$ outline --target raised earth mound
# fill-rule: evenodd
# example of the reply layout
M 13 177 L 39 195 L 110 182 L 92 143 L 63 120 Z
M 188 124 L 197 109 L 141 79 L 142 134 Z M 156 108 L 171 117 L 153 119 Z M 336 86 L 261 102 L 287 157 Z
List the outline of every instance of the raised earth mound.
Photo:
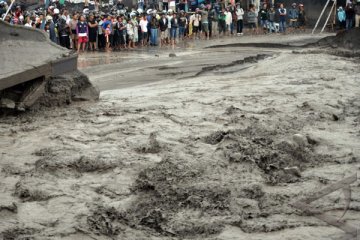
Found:
M 335 36 L 327 37 L 323 39 L 322 39 L 317 43 L 322 46 L 329 46 L 333 48 L 342 48 L 350 50 L 360 50 L 360 28 L 354 28 L 349 31 L 344 31 L 340 32 Z

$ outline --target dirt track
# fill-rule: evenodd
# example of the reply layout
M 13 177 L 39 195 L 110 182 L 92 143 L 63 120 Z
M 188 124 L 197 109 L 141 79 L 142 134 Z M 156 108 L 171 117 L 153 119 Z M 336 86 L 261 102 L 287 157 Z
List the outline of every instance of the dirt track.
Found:
M 322 54 L 293 54 L 291 50 L 281 49 L 271 56 L 251 63 L 245 69 L 242 64 L 231 66 L 230 70 L 217 74 L 216 70 L 182 79 L 165 76 L 162 81 L 140 86 L 103 92 L 98 103 L 84 103 L 49 111 L 44 114 L 30 114 L 0 119 L 0 220 L 0 232 L 4 239 L 20 239 L 26 237 L 37 239 L 203 239 L 341 239 L 347 237 L 344 232 L 300 211 L 293 206 L 293 202 L 360 171 L 360 128 L 359 65 L 358 60 Z M 346 202 L 340 190 L 311 204 L 319 210 L 340 217 Z M 358 181 L 353 184 L 350 208 L 344 218 L 349 224 L 360 226 L 360 186 Z M 217 48 L 218 54 L 228 54 L 227 50 Z M 182 61 L 179 53 L 175 61 Z M 241 47 L 232 50 L 242 52 Z M 143 63 L 150 65 L 151 59 Z

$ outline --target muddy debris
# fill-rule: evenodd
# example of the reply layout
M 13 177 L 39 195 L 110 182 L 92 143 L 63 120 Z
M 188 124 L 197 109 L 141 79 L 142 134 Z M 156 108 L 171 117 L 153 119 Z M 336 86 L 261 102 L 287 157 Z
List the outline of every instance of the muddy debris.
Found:
M 248 184 L 243 186 L 241 189 L 239 196 L 240 197 L 251 199 L 259 199 L 265 195 L 265 192 L 263 191 L 263 187 L 262 185 L 257 183 L 252 183 L 254 184 Z
M 3 211 L 8 211 L 13 213 L 17 213 L 18 211 L 18 207 L 16 203 L 14 202 L 10 202 L 12 203 L 0 205 L 0 212 Z
M 270 131 L 256 134 L 251 134 L 255 131 L 251 127 L 246 129 L 230 131 L 228 135 L 225 136 L 218 148 L 218 151 L 222 151 L 224 158 L 233 163 L 242 163 L 247 162 L 255 165 L 262 170 L 268 183 L 274 184 L 282 182 L 290 183 L 298 181 L 301 175 L 296 171 L 290 171 L 287 169 L 296 167 L 300 170 L 313 161 L 315 155 L 311 149 L 307 145 L 307 138 L 299 134 L 293 135 L 292 139 L 279 141 L 276 140 L 276 134 Z
M 142 144 L 134 150 L 139 153 L 149 153 L 153 154 L 158 153 L 162 150 L 162 146 L 161 145 L 157 139 L 157 134 L 155 133 L 151 133 L 148 140 L 148 143 Z
M 328 46 L 332 48 L 341 48 L 353 50 L 360 50 L 360 29 L 358 28 L 353 28 L 352 30 L 339 32 L 336 36 L 332 36 L 324 38 L 320 40 L 319 39 L 318 45 L 323 46 Z
M 45 181 L 39 181 L 39 179 L 28 178 L 24 178 L 22 179 L 16 183 L 14 195 L 21 199 L 21 200 L 25 202 L 40 201 L 45 201 L 51 198 L 63 194 L 58 192 L 58 190 L 53 188 L 51 189 L 43 186 L 47 184 Z M 54 190 L 59 193 L 58 194 L 54 194 Z M 53 191 L 48 191 L 51 190 Z
M 0 239 L 7 240 L 36 240 L 35 233 L 39 231 L 37 229 L 29 228 L 23 228 L 17 227 L 15 228 L 8 229 L 0 233 L 0 237 L 3 237 Z
M 88 156 L 80 154 L 75 154 L 71 156 L 67 155 L 61 151 L 58 152 L 50 149 L 42 149 L 35 152 L 35 155 L 42 156 L 40 159 L 35 162 L 35 170 L 38 172 L 46 172 L 51 173 L 57 175 L 65 175 L 73 174 L 80 177 L 82 173 L 85 173 L 97 171 L 102 172 L 107 171 L 113 169 L 122 165 L 121 160 L 119 159 L 115 159 L 110 156 L 99 154 L 101 155 Z
M 231 106 L 226 109 L 225 112 L 226 115 L 230 115 L 232 114 L 241 112 L 241 109 L 233 106 L 232 104 Z
M 228 135 L 228 132 L 221 131 L 217 131 L 210 134 L 211 135 L 206 136 L 203 138 L 205 143 L 213 145 L 215 145 L 219 143 L 223 140 L 226 135 Z
M 124 225 L 120 223 L 124 219 L 118 211 L 114 208 L 112 208 L 98 207 L 93 213 L 93 214 L 88 217 L 87 218 L 87 223 L 89 227 L 89 230 L 95 233 L 95 234 L 109 236 L 115 236 L 119 234 L 123 231 L 124 231 Z
M 190 162 L 185 159 L 178 159 L 168 156 L 160 162 L 140 172 L 132 190 L 138 194 L 138 199 L 127 212 L 126 218 L 131 222 L 137 222 L 141 225 L 149 228 L 163 235 L 173 234 L 177 236 L 206 234 L 205 235 L 212 234 L 220 225 L 216 228 L 201 221 L 194 220 L 191 226 L 187 226 L 185 222 L 181 221 L 176 217 L 186 209 L 195 209 L 212 215 L 230 208 L 231 191 L 227 188 L 216 182 L 209 182 L 205 183 L 200 179 L 205 169 L 200 166 Z M 188 228 L 189 232 L 183 229 Z
M 99 99 L 99 90 L 89 81 L 88 77 L 79 71 L 74 71 L 74 72 L 66 74 L 51 78 L 47 83 L 45 90 L 45 94 L 38 100 L 36 105 L 34 105 L 33 109 L 44 107 L 48 107 L 61 106 L 70 104 L 74 101 L 84 101 L 82 100 L 94 101 Z

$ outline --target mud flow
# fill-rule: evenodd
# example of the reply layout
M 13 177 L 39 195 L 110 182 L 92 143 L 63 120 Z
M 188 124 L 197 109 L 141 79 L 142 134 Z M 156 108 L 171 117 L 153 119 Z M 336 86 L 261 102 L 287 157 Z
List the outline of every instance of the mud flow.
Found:
M 358 178 L 344 186 L 338 182 L 350 176 L 359 176 L 360 160 L 360 70 L 357 56 L 345 57 L 331 53 L 332 45 L 341 35 L 318 42 L 320 37 L 305 35 L 276 35 L 217 40 L 210 44 L 159 50 L 153 52 L 117 53 L 113 56 L 106 53 L 80 55 L 81 73 L 59 76 L 48 82 L 44 97 L 32 111 L 2 116 L 0 122 L 0 239 L 151 239 L 162 240 L 193 239 L 222 240 L 289 239 L 327 240 L 355 239 L 354 231 L 360 223 L 360 186 Z M 91 84 L 96 84 L 102 90 L 98 101 L 83 101 L 95 91 Z M 337 50 L 357 53 L 339 43 Z M 266 43 L 283 45 L 280 47 L 263 48 Z M 350 32 L 342 38 L 357 39 Z M 329 223 L 328 219 L 337 219 Z

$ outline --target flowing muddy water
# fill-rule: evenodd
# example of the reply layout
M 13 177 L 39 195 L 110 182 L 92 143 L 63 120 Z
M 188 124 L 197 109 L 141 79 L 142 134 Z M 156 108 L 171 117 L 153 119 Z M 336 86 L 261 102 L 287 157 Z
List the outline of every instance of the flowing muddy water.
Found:
M 192 50 L 184 49 L 134 53 L 135 58 L 128 60 L 131 54 L 116 53 L 121 58 L 99 66 L 91 64 L 112 55 L 101 53 L 81 55 L 79 61 L 90 59 L 83 71 L 103 89 L 114 89 L 102 92 L 100 102 L 76 104 L 61 108 L 0 119 L 0 234 L 3 239 L 250 239 L 342 239 L 353 237 L 308 213 L 299 210 L 294 204 L 299 200 L 348 176 L 358 173 L 360 165 L 360 104 L 359 65 L 358 60 L 322 54 L 294 54 L 288 49 L 258 49 L 247 47 L 204 49 L 200 47 Z M 340 218 L 347 201 L 340 190 L 311 203 L 316 210 Z M 351 184 L 352 193 L 348 210 L 342 221 L 359 227 L 360 195 L 359 180 Z M 260 37 L 260 40 L 273 41 L 277 39 Z M 285 41 L 299 37 L 289 36 Z M 176 57 L 169 57 L 169 53 L 175 53 Z

